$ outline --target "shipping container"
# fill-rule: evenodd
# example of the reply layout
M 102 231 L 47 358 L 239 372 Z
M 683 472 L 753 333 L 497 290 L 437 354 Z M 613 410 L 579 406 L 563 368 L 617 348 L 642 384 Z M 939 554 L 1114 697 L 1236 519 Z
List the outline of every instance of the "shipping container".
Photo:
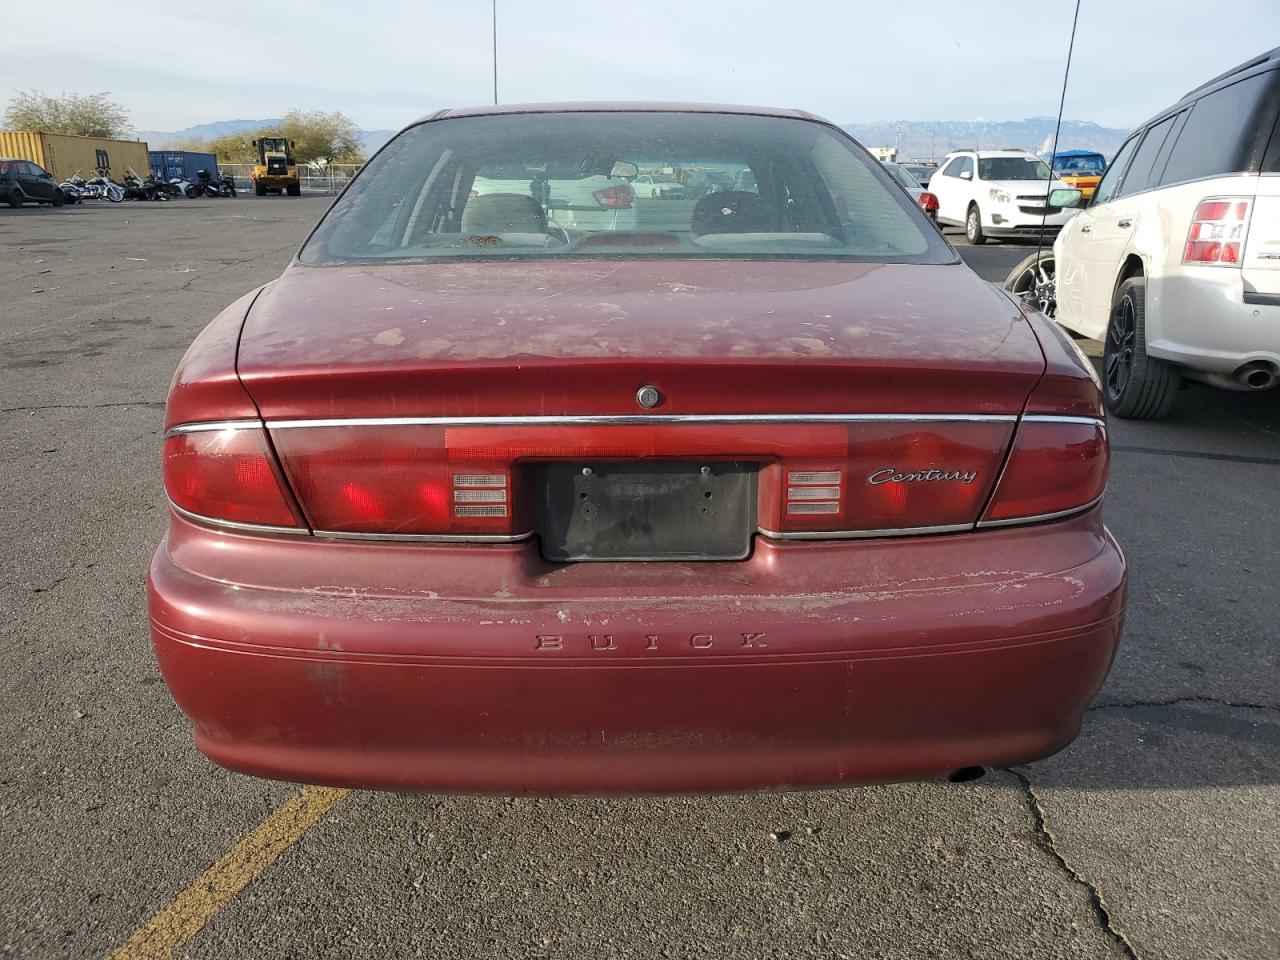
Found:
M 40 133 L 0 131 L 0 156 L 32 161 L 51 173 L 59 181 L 67 179 L 77 172 L 86 179 L 95 176 L 99 168 L 116 181 L 121 180 L 130 167 L 141 176 L 145 176 L 148 166 L 148 153 L 146 142 Z
M 212 179 L 216 181 L 219 175 L 216 157 L 213 153 L 171 150 L 153 150 L 148 152 L 151 173 L 158 179 L 169 180 L 179 176 L 195 183 L 198 170 L 205 169 L 210 173 Z

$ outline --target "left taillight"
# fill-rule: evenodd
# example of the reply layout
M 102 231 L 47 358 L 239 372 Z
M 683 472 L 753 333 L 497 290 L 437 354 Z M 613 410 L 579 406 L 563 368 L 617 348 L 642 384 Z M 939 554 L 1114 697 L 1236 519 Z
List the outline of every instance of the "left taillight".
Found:
M 447 442 L 445 427 L 393 426 L 356 428 L 323 426 L 273 430 L 273 442 L 313 529 L 325 533 L 456 538 L 460 539 L 509 536 L 524 532 L 527 521 L 513 483 L 511 457 L 496 447 L 476 448 L 468 442 Z
M 174 433 L 164 440 L 163 479 L 167 496 L 176 507 L 198 517 L 216 521 L 305 530 L 293 507 L 262 427 L 237 426 L 223 428 Z

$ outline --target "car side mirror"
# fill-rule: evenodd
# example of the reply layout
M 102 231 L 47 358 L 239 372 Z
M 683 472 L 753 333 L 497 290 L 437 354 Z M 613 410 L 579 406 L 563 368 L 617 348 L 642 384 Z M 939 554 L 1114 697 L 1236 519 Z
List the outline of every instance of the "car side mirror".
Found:
M 967 180 L 971 180 L 973 175 L 971 171 L 965 170 L 959 174 L 960 177 Z
M 1048 196 L 1048 205 L 1063 208 L 1080 208 L 1085 206 L 1083 192 L 1077 189 L 1071 188 L 1060 188 L 1051 190 Z
M 609 176 L 616 179 L 624 179 L 631 180 L 638 176 L 639 172 L 638 165 L 632 162 L 626 161 L 615 161 L 611 169 Z

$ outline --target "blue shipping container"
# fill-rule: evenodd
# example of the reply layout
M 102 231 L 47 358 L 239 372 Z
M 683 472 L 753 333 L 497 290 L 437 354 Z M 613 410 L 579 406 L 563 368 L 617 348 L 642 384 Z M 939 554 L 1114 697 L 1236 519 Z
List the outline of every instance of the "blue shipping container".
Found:
M 197 177 L 197 172 L 202 169 L 208 170 L 213 179 L 217 181 L 218 175 L 216 156 L 211 153 L 184 151 L 149 151 L 149 164 L 153 175 L 158 179 L 168 180 L 178 177 L 194 182 Z

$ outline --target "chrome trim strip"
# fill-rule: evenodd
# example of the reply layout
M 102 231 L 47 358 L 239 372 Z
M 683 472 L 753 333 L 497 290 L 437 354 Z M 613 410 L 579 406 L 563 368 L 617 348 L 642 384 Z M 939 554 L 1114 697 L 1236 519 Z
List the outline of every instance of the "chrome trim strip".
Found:
M 1013 422 L 1019 418 L 1015 415 L 950 414 L 708 414 L 666 415 L 644 415 L 483 416 L 469 417 L 406 417 L 281 420 L 267 421 L 266 426 L 271 429 L 285 429 L 315 427 L 374 426 L 535 426 L 578 425 L 587 426 L 614 425 L 710 424 L 819 423 L 882 422 Z
M 165 432 L 165 438 L 190 433 L 261 428 L 282 429 L 317 427 L 374 426 L 496 426 L 722 424 L 906 422 L 1016 422 L 1020 416 L 1011 414 L 688 414 L 505 416 L 344 418 L 259 421 L 251 419 L 186 423 L 173 426 Z M 1092 417 L 1038 414 L 1029 414 L 1021 417 L 1025 422 L 1075 423 L 1105 426 L 1105 419 Z
M 1105 428 L 1105 420 L 1101 418 L 1081 416 L 1029 414 L 1022 417 L 1023 422 L 1046 423 L 1059 423 L 1092 425 Z
M 782 532 L 772 531 L 759 526 L 756 532 L 771 539 L 790 540 L 841 539 L 857 539 L 921 535 L 970 531 L 974 529 L 974 523 L 954 524 L 923 527 L 897 528 L 872 530 L 801 532 Z
M 169 506 L 177 514 L 185 519 L 204 525 L 216 528 L 224 528 L 231 531 L 290 535 L 291 536 L 310 536 L 312 532 L 305 527 L 284 527 L 218 519 L 209 517 L 184 509 L 166 497 Z
M 1062 518 L 1084 512 L 1098 505 L 1104 499 L 1105 492 L 1086 504 L 1061 511 L 1038 515 L 979 522 L 976 528 L 981 529 L 1034 523 Z
M 510 543 L 525 540 L 533 536 L 533 531 L 512 535 L 441 535 L 419 534 L 369 533 L 315 530 L 316 537 L 350 540 L 373 541 L 467 543 Z
M 253 419 L 237 420 L 197 422 L 180 424 L 169 428 L 164 434 L 164 438 L 186 434 L 201 432 L 210 432 L 227 430 L 260 429 L 264 426 L 261 420 Z

